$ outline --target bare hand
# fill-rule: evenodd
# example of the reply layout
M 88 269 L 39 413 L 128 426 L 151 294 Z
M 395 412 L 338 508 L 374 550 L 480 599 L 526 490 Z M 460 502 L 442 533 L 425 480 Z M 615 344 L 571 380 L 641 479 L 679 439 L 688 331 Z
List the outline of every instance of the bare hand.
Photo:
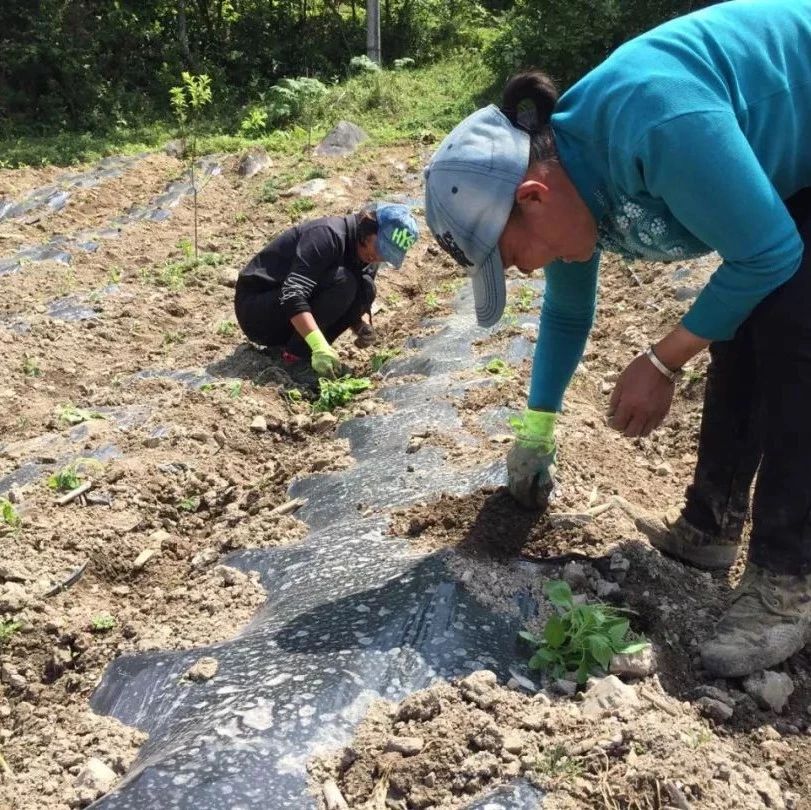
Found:
M 620 376 L 611 397 L 608 411 L 609 425 L 629 437 L 647 436 L 662 423 L 670 408 L 675 388 L 674 384 L 655 368 L 647 357 L 640 356 L 630 363 Z

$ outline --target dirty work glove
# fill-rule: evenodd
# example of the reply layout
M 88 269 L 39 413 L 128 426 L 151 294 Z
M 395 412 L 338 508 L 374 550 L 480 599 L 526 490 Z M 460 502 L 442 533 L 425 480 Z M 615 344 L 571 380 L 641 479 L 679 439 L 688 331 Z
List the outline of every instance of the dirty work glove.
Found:
M 311 350 L 311 366 L 319 377 L 334 378 L 340 373 L 341 365 L 338 355 L 327 341 L 323 334 L 318 328 L 306 335 L 305 340 Z
M 373 328 L 368 324 L 362 321 L 355 327 L 356 340 L 355 338 L 354 345 L 358 348 L 367 348 L 372 345 L 375 339 L 375 333 Z
M 509 420 L 510 425 L 515 431 L 516 439 L 507 456 L 508 484 L 511 493 L 517 501 L 528 508 L 545 509 L 554 486 L 555 461 L 556 449 L 554 434 L 557 413 L 525 409 L 522 414 Z

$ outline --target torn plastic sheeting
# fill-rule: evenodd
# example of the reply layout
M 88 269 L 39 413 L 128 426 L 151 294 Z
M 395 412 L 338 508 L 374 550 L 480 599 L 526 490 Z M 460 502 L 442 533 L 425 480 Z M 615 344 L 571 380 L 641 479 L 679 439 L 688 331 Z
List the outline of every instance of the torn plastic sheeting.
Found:
M 380 696 L 397 701 L 438 677 L 455 678 L 486 667 L 505 679 L 525 665 L 516 655 L 514 638 L 521 618 L 499 615 L 481 605 L 458 581 L 446 562 L 455 552 L 420 554 L 407 541 L 391 536 L 384 510 L 444 491 L 461 494 L 504 479 L 503 462 L 462 471 L 445 463 L 438 448 L 426 447 L 413 454 L 404 453 L 411 431 L 427 423 L 458 435 L 465 432 L 457 413 L 445 399 L 449 385 L 431 387 L 425 383 L 384 388 L 399 393 L 396 413 L 351 420 L 340 427 L 340 435 L 347 437 L 358 463 L 345 471 L 311 476 L 295 483 L 289 493 L 310 499 L 296 516 L 309 522 L 312 531 L 296 546 L 238 553 L 226 559 L 227 564 L 258 571 L 268 595 L 266 603 L 240 635 L 230 641 L 187 652 L 122 656 L 110 665 L 92 700 L 93 708 L 148 731 L 150 737 L 125 782 L 93 807 L 116 810 L 153 808 L 314 808 L 317 802 L 307 792 L 306 764 L 316 751 L 345 744 L 372 700 Z M 454 367 L 440 372 L 452 384 L 451 374 L 471 367 L 476 361 L 470 342 L 488 333 L 473 326 L 471 314 L 451 318 L 442 340 L 456 347 Z M 487 800 L 511 810 L 535 810 L 541 802 L 538 792 L 517 783 L 494 793 Z M 179 681 L 190 665 L 204 654 L 218 658 L 218 673 L 205 684 L 185 685 Z M 422 342 L 423 353 L 437 353 L 436 337 Z M 461 294 L 460 305 L 471 310 L 469 294 Z M 523 615 L 529 609 L 518 600 Z
M 94 230 L 85 230 L 75 234 L 71 237 L 59 236 L 43 244 L 26 248 L 9 257 L 0 258 L 0 277 L 18 271 L 27 263 L 54 261 L 69 264 L 72 259 L 71 250 L 80 249 L 91 252 L 98 248 L 97 240 L 118 237 L 122 227 L 137 221 L 146 220 L 160 222 L 172 215 L 170 209 L 176 206 L 184 196 L 191 194 L 193 189 L 188 172 L 183 177 L 170 183 L 165 190 L 146 205 L 134 207 L 102 228 Z M 206 157 L 197 162 L 196 179 L 214 176 L 222 172 L 217 159 Z
M 74 188 L 88 188 L 98 185 L 108 179 L 119 176 L 128 168 L 146 156 L 146 153 L 134 156 L 119 156 L 106 158 L 86 172 L 61 175 L 57 177 L 55 183 L 32 191 L 16 202 L 14 201 L 0 200 L 0 221 L 17 218 L 42 208 L 48 208 L 54 211 L 61 210 L 70 198 L 68 190 Z
M 68 322 L 85 320 L 98 319 L 99 315 L 97 308 L 99 302 L 103 297 L 120 294 L 120 286 L 116 284 L 110 284 L 90 294 L 76 294 L 53 300 L 49 303 L 47 311 L 48 316 L 54 319 Z

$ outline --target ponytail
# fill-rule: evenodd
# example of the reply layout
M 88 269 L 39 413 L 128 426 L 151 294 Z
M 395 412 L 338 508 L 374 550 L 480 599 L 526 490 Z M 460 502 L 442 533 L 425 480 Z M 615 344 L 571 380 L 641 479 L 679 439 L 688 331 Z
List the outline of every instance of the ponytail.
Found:
M 513 76 L 503 89 L 501 110 L 514 126 L 525 130 L 531 135 L 531 162 L 553 159 L 557 156 L 551 124 L 551 119 L 558 97 L 558 91 L 553 81 L 545 74 L 536 70 L 531 70 Z

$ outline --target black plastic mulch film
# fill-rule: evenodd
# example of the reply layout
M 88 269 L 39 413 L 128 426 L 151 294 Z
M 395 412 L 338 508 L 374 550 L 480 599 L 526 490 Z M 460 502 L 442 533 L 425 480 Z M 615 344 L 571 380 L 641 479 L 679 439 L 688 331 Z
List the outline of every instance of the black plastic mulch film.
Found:
M 427 375 L 417 383 L 382 384 L 378 395 L 394 405 L 394 413 L 346 421 L 337 432 L 349 440 L 355 464 L 345 471 L 314 475 L 294 483 L 289 494 L 309 499 L 297 515 L 312 529 L 305 539 L 287 547 L 241 552 L 225 558 L 227 565 L 259 572 L 268 599 L 247 627 L 234 639 L 202 649 L 123 656 L 112 663 L 92 698 L 92 708 L 150 733 L 136 762 L 120 787 L 92 805 L 97 810 L 168 810 L 188 808 L 199 810 L 314 809 L 318 802 L 308 791 L 306 763 L 314 753 L 346 744 L 374 698 L 399 700 L 439 678 L 456 678 L 487 667 L 506 680 L 517 666 L 514 638 L 521 618 L 500 616 L 478 603 L 452 575 L 446 561 L 453 552 L 419 553 L 405 540 L 388 535 L 387 510 L 446 493 L 462 494 L 505 481 L 503 462 L 472 469 L 454 469 L 435 447 L 425 446 L 415 453 L 405 454 L 411 434 L 433 426 L 466 441 L 463 425 L 450 401 L 471 386 L 494 384 L 487 374 L 462 382 L 454 373 L 481 366 L 471 343 L 489 333 L 475 326 L 468 287 L 459 297 L 457 309 L 435 335 L 417 344 L 417 354 L 385 365 L 387 378 L 417 373 Z M 470 810 L 535 810 L 543 804 L 539 792 L 519 779 L 467 804 Z M 219 660 L 217 675 L 203 684 L 190 684 L 180 679 L 190 665 L 205 654 Z M 516 359 L 530 355 L 533 343 L 516 336 L 504 355 Z M 493 433 L 504 432 L 503 408 L 483 415 L 482 426 Z M 524 614 L 533 609 L 528 599 L 519 604 Z

